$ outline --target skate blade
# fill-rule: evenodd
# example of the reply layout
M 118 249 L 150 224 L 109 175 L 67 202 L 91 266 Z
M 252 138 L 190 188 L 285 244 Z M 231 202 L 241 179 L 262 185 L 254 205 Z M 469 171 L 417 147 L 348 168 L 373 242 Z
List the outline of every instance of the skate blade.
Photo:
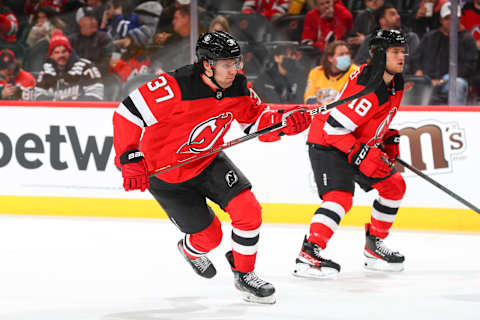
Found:
M 336 279 L 338 275 L 339 271 L 333 268 L 324 267 L 320 269 L 315 268 L 310 266 L 310 265 L 302 263 L 297 263 L 295 268 L 293 272 L 293 275 L 297 277 L 309 278 L 326 279 Z
M 389 263 L 383 260 L 376 258 L 370 258 L 366 257 L 365 260 L 364 264 L 364 268 L 369 270 L 378 271 L 400 272 L 404 270 L 404 266 L 403 263 Z
M 276 298 L 274 294 L 271 295 L 266 297 L 259 297 L 254 295 L 250 293 L 241 291 L 241 293 L 243 300 L 250 303 L 267 304 L 275 304 L 276 302 Z

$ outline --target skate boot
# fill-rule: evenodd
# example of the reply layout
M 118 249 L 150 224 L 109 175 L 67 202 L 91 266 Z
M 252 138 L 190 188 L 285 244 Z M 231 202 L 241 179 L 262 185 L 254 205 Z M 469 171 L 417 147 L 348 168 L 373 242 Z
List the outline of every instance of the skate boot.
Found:
M 198 257 L 200 258 L 193 259 L 187 256 L 184 251 L 184 243 L 182 238 L 177 245 L 179 251 L 185 259 L 192 267 L 196 273 L 205 278 L 210 279 L 216 275 L 216 270 L 214 266 L 208 257 L 204 256 Z
M 298 277 L 317 278 L 335 278 L 340 271 L 340 265 L 337 263 L 327 259 L 325 259 L 320 256 L 321 248 L 316 244 L 312 242 L 308 242 L 305 236 L 303 243 L 300 253 L 296 260 L 296 266 L 293 275 Z
M 379 271 L 390 271 L 399 272 L 404 269 L 403 263 L 405 259 L 403 255 L 396 251 L 389 249 L 384 243 L 382 239 L 374 236 L 370 234 L 370 224 L 366 224 L 365 228 L 366 230 L 366 242 L 364 251 L 365 259 L 364 267 L 367 269 Z
M 242 295 L 244 300 L 248 302 L 266 304 L 273 304 L 277 301 L 274 295 L 275 289 L 273 285 L 261 279 L 253 272 L 243 273 L 235 270 L 234 264 L 234 260 L 232 251 L 228 251 L 226 254 L 226 257 L 231 267 L 234 274 L 234 283 L 236 288 L 240 291 Z

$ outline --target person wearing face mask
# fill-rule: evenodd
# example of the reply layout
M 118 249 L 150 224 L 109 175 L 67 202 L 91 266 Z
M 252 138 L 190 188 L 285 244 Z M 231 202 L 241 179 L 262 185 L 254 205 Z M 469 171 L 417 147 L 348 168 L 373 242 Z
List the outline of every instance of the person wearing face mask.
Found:
M 256 91 L 262 96 L 264 101 L 270 103 L 297 103 L 297 90 L 298 86 L 295 75 L 296 69 L 296 64 L 295 51 L 293 48 L 284 46 L 278 46 L 273 49 L 273 64 L 271 68 L 260 74 L 254 85 Z
M 348 79 L 350 74 L 355 72 L 359 67 L 351 62 L 351 53 L 346 42 L 339 40 L 333 42 L 328 45 L 324 54 L 322 57 L 321 64 L 310 71 L 304 96 L 304 102 L 307 104 L 320 104 L 324 105 L 333 101 L 344 86 Z

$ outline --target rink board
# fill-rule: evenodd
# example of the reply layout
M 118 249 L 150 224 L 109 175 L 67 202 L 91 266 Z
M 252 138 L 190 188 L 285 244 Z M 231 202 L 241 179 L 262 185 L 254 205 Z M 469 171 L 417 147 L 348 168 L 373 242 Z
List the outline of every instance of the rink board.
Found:
M 0 105 L 0 177 L 3 182 L 0 186 L 0 213 L 71 216 L 86 216 L 166 218 L 149 193 L 123 192 L 121 175 L 113 163 L 114 153 L 112 145 L 112 117 L 116 103 L 32 103 L 3 101 Z M 431 177 L 473 203 L 477 204 L 477 189 L 480 142 L 475 139 L 479 132 L 480 107 L 424 107 L 402 106 L 391 127 L 401 130 L 401 158 L 413 164 Z M 277 143 L 246 142 L 227 150 L 227 153 L 253 184 L 253 190 L 263 207 L 264 222 L 308 224 L 320 201 L 317 196 L 305 144 L 306 132 L 296 136 L 284 137 Z M 398 228 L 472 231 L 480 231 L 480 216 L 410 172 L 403 172 L 407 185 L 407 192 L 394 227 Z M 376 196 L 375 192 L 366 193 L 356 189 L 353 211 L 347 214 L 342 225 L 361 225 L 367 221 L 370 213 L 369 206 Z M 235 123 L 225 139 L 229 140 L 244 135 Z M 227 220 L 227 216 L 215 208 L 221 218 Z

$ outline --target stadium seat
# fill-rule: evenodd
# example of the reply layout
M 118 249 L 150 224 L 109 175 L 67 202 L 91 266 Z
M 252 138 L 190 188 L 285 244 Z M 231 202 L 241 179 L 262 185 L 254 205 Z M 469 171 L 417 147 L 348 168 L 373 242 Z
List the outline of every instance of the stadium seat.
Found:
M 429 105 L 433 90 L 433 86 L 429 77 L 423 76 L 405 76 L 405 88 L 403 97 L 401 105 Z
M 244 41 L 238 41 L 241 48 L 244 61 L 244 66 L 243 71 L 248 79 L 254 79 L 265 69 L 265 65 L 269 57 L 269 53 L 266 47 L 262 44 L 250 44 Z
M 215 5 L 218 11 L 235 11 L 240 12 L 242 8 L 243 4 L 243 0 L 231 0 L 225 1 L 211 0 L 211 2 L 215 2 Z
M 115 74 L 110 73 L 102 76 L 103 80 L 102 81 L 104 85 L 104 101 L 118 101 L 125 97 L 120 97 L 122 86 L 120 78 Z
M 27 48 L 23 63 L 24 69 L 30 72 L 37 72 L 41 71 L 43 67 L 43 63 L 45 62 L 48 51 L 49 42 L 46 40 L 42 40 L 32 47 L 31 48 Z
M 296 41 L 300 43 L 302 35 L 304 23 L 305 15 L 286 15 L 277 19 L 273 24 L 272 37 L 272 41 L 282 40 L 287 41 Z
M 242 13 L 226 12 L 218 12 L 225 16 L 229 22 L 231 28 L 232 34 L 237 40 L 241 41 L 245 41 L 251 43 L 258 43 L 270 40 L 271 34 L 271 26 L 267 19 L 262 15 L 255 13 L 246 14 Z
M 363 0 L 343 0 L 343 2 L 346 7 L 354 16 L 360 11 L 364 9 L 365 9 L 365 4 Z

